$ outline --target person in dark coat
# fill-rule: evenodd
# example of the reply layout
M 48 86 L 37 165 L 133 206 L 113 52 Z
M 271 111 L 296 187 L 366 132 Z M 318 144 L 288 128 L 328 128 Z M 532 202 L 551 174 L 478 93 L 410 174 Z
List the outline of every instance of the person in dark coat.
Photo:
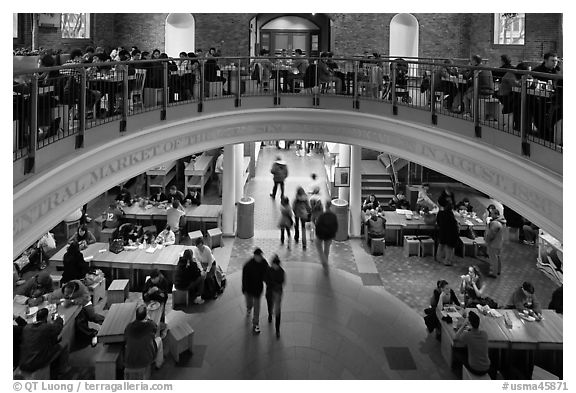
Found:
M 23 285 L 19 286 L 16 290 L 16 294 L 21 295 L 28 297 L 27 304 L 30 306 L 36 306 L 44 301 L 44 295 L 50 292 L 52 292 L 53 288 L 52 280 L 49 273 L 45 271 L 42 271 L 27 280 Z
M 304 187 L 299 186 L 293 201 L 292 207 L 294 214 L 294 237 L 295 243 L 298 243 L 301 234 L 302 242 L 302 248 L 307 249 L 306 227 L 306 223 L 310 221 L 311 215 L 311 208 L 308 196 L 303 188 Z
M 277 190 L 278 185 L 280 185 L 281 193 L 281 197 L 284 197 L 284 193 L 285 187 L 284 182 L 288 174 L 288 169 L 286 164 L 279 155 L 277 156 L 275 161 L 272 166 L 270 171 L 273 175 L 274 186 L 271 194 L 269 195 L 273 198 L 275 198 Z
M 20 369 L 25 372 L 33 372 L 46 366 L 55 361 L 59 376 L 65 374 L 70 368 L 68 361 L 69 352 L 67 346 L 59 345 L 59 335 L 63 328 L 64 323 L 62 318 L 58 317 L 53 321 L 48 322 L 48 309 L 44 308 L 39 310 L 36 315 L 36 322 L 25 326 L 22 332 L 19 365 Z
M 260 304 L 260 300 L 263 290 L 263 285 L 268 267 L 268 262 L 264 259 L 262 250 L 260 248 L 256 248 L 251 259 L 244 265 L 242 273 L 242 293 L 245 295 L 247 308 L 247 317 L 249 318 L 253 308 L 254 312 L 252 320 L 253 328 L 253 332 L 256 334 L 260 333 L 259 322 Z
M 161 303 L 165 303 L 167 299 L 167 294 L 169 290 L 167 281 L 165 277 L 160 273 L 158 269 L 153 269 L 150 274 L 150 278 L 146 282 L 144 286 L 143 293 L 143 301 L 147 303 L 153 301 L 157 301 Z
M 325 211 L 321 214 L 319 216 L 316 223 L 316 246 L 323 266 L 327 268 L 331 244 L 338 230 L 338 223 L 336 215 L 330 211 L 331 200 L 326 201 Z
M 163 363 L 163 346 L 161 336 L 156 337 L 156 332 L 158 328 L 154 321 L 147 319 L 147 309 L 145 305 L 140 305 L 136 310 L 136 319 L 127 325 L 124 334 L 125 339 L 124 364 L 125 368 L 144 368 L 155 362 L 156 368 L 160 368 Z
M 20 354 L 20 348 L 22 340 L 22 335 L 24 328 L 27 324 L 26 320 L 22 317 L 13 315 L 13 319 L 15 323 L 13 326 L 13 366 L 14 370 L 19 364 Z
M 425 311 L 427 315 L 425 318 L 425 322 L 430 333 L 436 329 L 436 335 L 438 339 L 440 336 L 440 322 L 437 317 L 436 310 L 438 308 L 442 309 L 444 305 L 451 304 L 458 306 L 462 306 L 457 296 L 446 280 L 439 280 L 430 300 L 430 308 L 426 309 Z
M 562 285 L 553 291 L 550 303 L 549 304 L 548 308 L 554 310 L 558 313 L 562 314 L 563 312 L 563 285 Z
M 438 235 L 439 247 L 438 254 L 444 256 L 444 266 L 451 266 L 454 255 L 454 251 L 459 239 L 459 225 L 453 213 L 451 203 L 445 201 L 441 201 L 445 204 L 440 204 L 441 209 L 437 214 L 436 220 L 438 227 Z
M 77 242 L 72 242 L 68 247 L 66 252 L 63 257 L 63 272 L 62 276 L 61 283 L 64 284 L 72 280 L 80 280 L 84 278 L 89 269 L 89 264 L 86 262 Z
M 205 303 L 201 297 L 204 291 L 206 273 L 198 266 L 198 262 L 194 260 L 192 250 L 188 249 L 184 251 L 183 256 L 179 259 L 176 270 L 174 284 L 177 290 L 187 290 L 191 299 L 193 299 L 195 304 L 200 304 Z
M 275 319 L 275 327 L 276 337 L 280 338 L 281 305 L 283 290 L 283 286 L 285 282 L 285 271 L 280 265 L 280 258 L 275 254 L 272 259 L 270 267 L 267 269 L 266 278 L 266 297 L 268 309 L 268 322 L 272 323 L 272 316 L 274 313 Z
M 438 200 L 439 205 L 445 204 L 446 202 L 450 203 L 452 207 L 456 206 L 455 197 L 454 192 L 447 186 L 445 186 Z

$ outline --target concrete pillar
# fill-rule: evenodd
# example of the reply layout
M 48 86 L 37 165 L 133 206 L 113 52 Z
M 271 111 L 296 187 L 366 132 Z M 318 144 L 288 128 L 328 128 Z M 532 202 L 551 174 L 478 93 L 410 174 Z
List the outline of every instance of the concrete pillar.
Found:
M 235 171 L 236 175 L 235 186 L 235 204 L 243 197 L 244 189 L 244 183 L 243 179 L 244 173 L 244 146 L 243 142 L 238 144 L 234 145 L 235 155 Z
M 235 203 L 235 183 L 236 173 L 235 169 L 236 165 L 235 158 L 235 150 L 234 145 L 227 145 L 224 147 L 223 168 L 222 208 L 223 210 L 222 223 L 222 231 L 224 235 L 234 236 Z
M 361 194 L 361 146 L 351 145 L 350 164 L 350 222 L 349 231 L 350 237 L 360 237 L 361 233 L 361 209 L 362 205 Z
M 339 166 L 343 167 L 350 166 L 350 145 L 344 144 L 339 144 Z M 338 198 L 343 199 L 349 202 L 350 194 L 350 187 L 339 187 L 338 190 Z

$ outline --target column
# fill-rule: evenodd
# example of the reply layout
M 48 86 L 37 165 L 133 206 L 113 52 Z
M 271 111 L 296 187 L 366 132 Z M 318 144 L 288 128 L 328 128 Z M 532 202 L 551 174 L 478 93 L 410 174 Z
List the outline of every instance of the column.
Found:
M 235 169 L 236 165 L 235 158 L 235 150 L 234 145 L 227 145 L 224 147 L 223 168 L 222 209 L 223 214 L 222 219 L 222 230 L 223 234 L 233 236 L 234 232 L 235 206 L 235 182 L 236 174 Z
M 350 216 L 349 233 L 350 237 L 360 237 L 361 233 L 361 208 L 362 204 L 361 195 L 361 146 L 352 145 L 350 149 L 351 150 L 350 159 Z
M 244 191 L 244 146 L 243 142 L 238 144 L 234 145 L 235 155 L 235 171 L 236 175 L 235 186 L 235 204 L 243 197 Z
M 350 145 L 344 144 L 339 144 L 339 166 L 342 167 L 350 166 Z M 338 190 L 338 198 L 343 199 L 349 202 L 350 192 L 350 187 L 339 187 Z

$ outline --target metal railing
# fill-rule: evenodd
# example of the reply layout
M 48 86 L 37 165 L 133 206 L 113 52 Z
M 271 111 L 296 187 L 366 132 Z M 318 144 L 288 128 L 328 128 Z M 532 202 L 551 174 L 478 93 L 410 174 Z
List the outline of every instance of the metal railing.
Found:
M 114 121 L 119 121 L 119 132 L 125 131 L 129 116 L 159 109 L 166 120 L 167 107 L 196 103 L 200 113 L 205 101 L 220 99 L 233 99 L 236 107 L 241 106 L 241 98 L 248 96 L 272 96 L 274 105 L 279 105 L 284 95 L 305 94 L 313 97 L 312 107 L 318 107 L 320 96 L 329 95 L 351 100 L 351 110 L 358 110 L 363 99 L 392 105 L 394 115 L 400 105 L 430 112 L 432 124 L 436 124 L 438 115 L 457 117 L 474 123 L 477 136 L 481 136 L 481 127 L 486 126 L 520 137 L 523 154 L 529 155 L 529 142 L 562 152 L 562 76 L 480 66 L 454 66 L 443 64 L 437 59 L 407 59 L 384 58 L 371 59 L 300 57 L 222 57 L 217 58 L 191 58 L 73 64 L 14 72 L 13 103 L 13 161 L 27 159 L 26 172 L 34 171 L 34 152 L 60 140 L 74 136 L 76 149 L 84 147 L 84 131 Z

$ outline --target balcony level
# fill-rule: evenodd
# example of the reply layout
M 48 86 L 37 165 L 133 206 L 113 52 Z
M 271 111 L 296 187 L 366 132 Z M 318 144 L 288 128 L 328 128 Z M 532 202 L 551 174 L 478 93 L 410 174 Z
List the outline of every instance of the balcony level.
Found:
M 362 71 L 355 59 L 342 59 L 343 91 L 334 92 L 336 82 L 324 82 L 316 75 L 301 79 L 285 76 L 292 70 L 274 66 L 270 80 L 252 80 L 254 59 L 228 59 L 235 64 L 221 67 L 221 74 L 228 82 L 202 82 L 184 86 L 164 64 L 162 88 L 144 88 L 127 72 L 106 81 L 78 64 L 79 98 L 63 100 L 64 93 L 55 82 L 52 92 L 57 102 L 46 107 L 44 94 L 52 88 L 40 84 L 37 77 L 30 73 L 15 73 L 24 88 L 15 90 L 13 185 L 13 254 L 18 254 L 72 211 L 115 185 L 164 162 L 225 145 L 251 141 L 282 139 L 318 140 L 356 145 L 390 153 L 443 173 L 494 197 L 557 238 L 562 240 L 562 164 L 561 119 L 546 130 L 534 130 L 530 114 L 557 98 L 561 85 L 559 76 L 550 76 L 556 88 L 536 85 L 528 72 L 519 72 L 517 94 L 521 118 L 515 124 L 510 115 L 501 115 L 498 100 L 479 94 L 478 79 L 485 67 L 471 67 L 473 93 L 470 97 L 472 116 L 457 115 L 442 106 L 446 96 L 433 85 L 422 89 L 422 81 L 440 67 L 439 63 L 411 61 L 406 83 L 399 84 L 397 65 L 394 59 L 382 59 L 376 66 L 387 72 Z M 93 88 L 114 82 L 116 94 L 104 94 L 106 115 L 86 105 L 87 86 Z M 141 98 L 134 97 L 134 89 L 140 90 Z M 46 70 L 60 70 L 65 67 L 54 67 Z M 205 81 L 203 70 L 198 80 Z M 58 130 L 52 121 L 58 118 Z M 116 113 L 108 112 L 115 105 Z

